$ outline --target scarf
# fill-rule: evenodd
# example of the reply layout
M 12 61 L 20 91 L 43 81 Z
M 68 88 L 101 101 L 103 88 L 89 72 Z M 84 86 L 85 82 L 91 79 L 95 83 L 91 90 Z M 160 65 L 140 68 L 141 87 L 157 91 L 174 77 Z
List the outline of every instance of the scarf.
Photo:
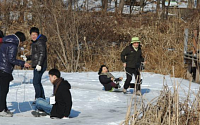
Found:
M 54 88 L 54 93 L 53 94 L 55 95 L 58 88 L 60 84 L 64 79 L 63 78 L 59 78 L 57 79 L 53 82 Z
M 108 79 L 109 78 L 114 78 L 115 80 L 115 77 L 109 72 L 105 72 L 107 73 L 102 73 L 99 75 L 106 75 Z

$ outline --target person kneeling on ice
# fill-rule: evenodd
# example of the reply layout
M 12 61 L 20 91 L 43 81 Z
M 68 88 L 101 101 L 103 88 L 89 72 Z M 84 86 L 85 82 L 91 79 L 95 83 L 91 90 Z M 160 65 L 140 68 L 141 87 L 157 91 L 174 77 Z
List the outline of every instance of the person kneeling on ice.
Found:
M 105 91 L 110 91 L 111 89 L 111 92 L 113 88 L 117 88 L 116 89 L 120 88 L 119 84 L 119 80 L 120 81 L 124 78 L 120 77 L 116 79 L 109 71 L 107 66 L 106 65 L 102 65 L 99 70 L 98 74 L 99 76 L 99 80 L 101 84 L 105 87 Z
M 64 119 L 69 117 L 72 105 L 72 99 L 71 94 L 69 89 L 71 89 L 71 85 L 67 81 L 60 77 L 60 71 L 56 69 L 51 69 L 49 72 L 49 76 L 50 80 L 54 87 L 53 94 L 55 96 L 50 98 L 50 102 L 42 98 L 37 98 L 36 101 L 36 109 L 40 110 L 38 111 L 43 111 L 48 114 L 49 114 L 51 118 L 53 118 Z M 38 113 L 37 116 L 39 115 Z

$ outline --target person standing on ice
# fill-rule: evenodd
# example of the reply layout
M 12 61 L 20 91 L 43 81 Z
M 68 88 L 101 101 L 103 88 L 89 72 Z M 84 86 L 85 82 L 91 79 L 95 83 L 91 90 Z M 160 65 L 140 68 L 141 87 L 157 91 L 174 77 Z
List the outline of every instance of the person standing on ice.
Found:
M 23 67 L 30 67 L 30 65 L 24 61 L 18 60 L 16 58 L 18 50 L 19 45 L 26 39 L 24 33 L 20 32 L 16 32 L 15 34 L 4 37 L 3 38 L 2 44 L 0 48 L 0 117 L 12 117 L 13 115 L 13 113 L 9 111 L 7 107 L 6 100 L 9 89 L 9 85 L 10 83 L 13 79 L 12 73 L 15 65 L 17 65 Z
M 117 83 L 123 79 L 124 78 L 120 77 L 116 79 L 109 71 L 107 66 L 106 65 L 102 65 L 99 70 L 98 75 L 99 75 L 99 79 L 100 83 L 104 86 L 106 92 L 107 91 L 112 91 L 113 87 L 114 88 L 118 89 L 119 87 L 119 83 Z
M 140 75 L 140 68 L 143 61 L 144 63 L 144 58 L 142 56 L 142 52 L 140 44 L 141 43 L 139 39 L 139 37 L 133 37 L 131 40 L 131 44 L 124 49 L 121 53 L 121 60 L 123 63 L 123 65 L 126 71 L 126 80 L 124 86 L 123 92 L 126 93 L 128 88 L 129 88 L 130 84 L 130 83 L 132 79 L 133 74 L 134 74 L 136 83 L 137 84 L 141 82 Z M 136 88 L 136 93 L 137 95 L 141 95 L 140 89 L 141 90 L 140 86 L 139 86 L 137 87 Z
M 49 78 L 54 87 L 53 92 L 54 97 L 50 97 L 50 102 L 45 99 L 41 98 L 37 98 L 36 101 L 36 109 L 41 110 L 39 111 L 43 111 L 48 114 L 49 114 L 52 119 L 64 119 L 69 117 L 72 105 L 72 99 L 70 89 L 71 89 L 71 85 L 65 80 L 61 77 L 59 76 L 61 75 L 59 70 L 55 69 L 51 69 L 49 72 Z M 41 116 L 39 112 L 33 111 L 32 114 L 37 117 Z
M 41 81 L 43 73 L 46 71 L 47 65 L 47 49 L 46 45 L 47 39 L 45 35 L 39 34 L 39 29 L 35 27 L 32 27 L 30 30 L 31 42 L 32 40 L 31 49 L 31 55 L 28 56 L 23 59 L 26 60 L 31 60 L 32 64 L 32 68 L 34 68 L 33 73 L 33 84 L 35 91 L 35 99 L 40 98 L 46 99 L 45 98 L 44 90 Z M 35 104 L 35 101 L 32 103 Z

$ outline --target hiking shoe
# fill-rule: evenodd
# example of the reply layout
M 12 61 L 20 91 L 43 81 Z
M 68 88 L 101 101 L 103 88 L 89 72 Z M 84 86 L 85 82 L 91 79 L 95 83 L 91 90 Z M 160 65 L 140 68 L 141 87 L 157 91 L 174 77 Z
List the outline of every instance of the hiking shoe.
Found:
M 123 89 L 123 93 L 126 94 L 127 93 L 127 89 Z
M 5 111 L 5 110 L 1 112 L 0 113 L 0 117 L 13 117 L 13 113 L 11 112 L 10 111 L 10 110 Z
M 137 92 L 136 90 L 136 95 L 140 96 L 141 95 L 141 91 L 139 89 Z
M 36 117 L 47 116 L 48 114 L 42 111 L 36 110 L 37 111 L 32 111 L 31 114 Z

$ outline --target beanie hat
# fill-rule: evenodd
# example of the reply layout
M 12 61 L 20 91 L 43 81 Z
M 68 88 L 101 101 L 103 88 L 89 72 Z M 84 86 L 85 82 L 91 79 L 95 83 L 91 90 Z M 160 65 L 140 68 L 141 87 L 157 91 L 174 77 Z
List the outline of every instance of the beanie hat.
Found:
M 4 36 L 3 32 L 0 30 L 0 38 L 3 38 Z
M 18 31 L 18 32 L 15 33 L 15 35 L 19 38 L 20 42 L 24 42 L 26 39 L 25 35 L 24 34 L 24 33 Z
M 132 37 L 131 42 L 132 43 L 136 43 L 136 42 L 140 43 L 141 41 L 140 42 L 139 37 Z
M 36 27 L 32 27 L 30 30 L 30 34 L 33 32 L 37 33 L 39 36 L 39 29 Z

